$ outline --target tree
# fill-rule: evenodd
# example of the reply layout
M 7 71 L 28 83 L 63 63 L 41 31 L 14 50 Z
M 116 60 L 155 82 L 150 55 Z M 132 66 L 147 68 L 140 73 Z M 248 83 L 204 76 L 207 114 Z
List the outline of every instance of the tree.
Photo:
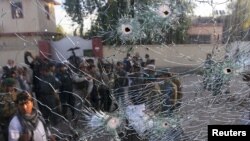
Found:
M 81 0 L 66 0 L 64 4 L 66 12 L 70 15 L 68 16 L 71 16 L 72 20 L 78 24 L 80 28 L 80 34 L 82 37 L 83 33 L 83 19 L 84 21 L 83 15 L 84 17 L 83 12 L 83 8 L 85 7 L 82 7 L 83 2 L 82 4 Z M 75 29 L 74 33 L 78 30 L 76 29 Z
M 238 1 L 234 1 L 228 5 L 228 9 L 231 11 L 231 14 L 226 17 L 225 22 L 224 29 L 225 33 L 224 35 L 227 41 L 231 42 L 239 40 L 250 40 L 250 36 L 249 32 L 250 22 L 249 11 L 250 13 L 249 1 L 247 0 L 236 0 Z
M 65 32 L 62 26 L 60 25 L 59 24 L 56 28 L 56 33 L 60 33 L 61 35 L 56 36 L 54 40 L 59 40 L 63 38 L 65 34 Z
M 185 43 L 187 37 L 187 33 L 189 26 L 190 28 L 191 23 L 191 19 L 186 16 L 188 15 L 182 15 L 184 16 L 180 17 L 178 26 L 174 29 L 171 28 L 167 34 L 168 37 L 166 42 L 169 44 L 172 43 L 177 43 L 182 44 L 180 43 Z
M 101 35 L 104 40 L 108 40 L 106 41 L 110 43 L 113 43 L 108 41 L 109 39 L 109 37 L 113 37 L 111 34 L 113 33 L 109 31 L 112 31 L 116 29 L 113 29 L 115 24 L 116 25 L 118 21 L 121 17 L 129 14 L 127 9 L 128 9 L 127 5 L 126 0 L 114 1 L 116 0 L 111 0 L 104 6 L 99 8 L 98 11 L 98 16 L 96 20 L 92 25 L 91 29 L 87 34 L 88 37 L 97 36 Z
M 85 17 L 94 15 L 97 16 L 96 20 L 92 21 L 91 30 L 84 36 L 90 37 L 97 36 L 101 36 L 106 44 L 145 44 L 173 42 L 180 43 L 184 42 L 186 31 L 190 24 L 188 15 L 186 14 L 193 10 L 192 9 L 193 4 L 184 0 L 168 0 L 170 4 L 170 11 L 161 11 L 167 14 L 174 13 L 174 17 L 167 18 L 157 15 L 158 7 L 161 7 L 161 5 L 166 5 L 164 0 L 107 0 L 109 1 L 101 0 L 66 0 L 64 4 L 67 12 L 72 18 L 72 20 L 79 24 L 80 35 L 83 36 L 83 21 Z M 133 29 L 134 34 L 130 35 L 133 37 L 121 36 L 122 33 L 118 31 L 122 24 L 124 25 L 131 24 L 131 28 L 125 27 L 129 34 Z M 175 21 L 173 23 L 170 19 Z M 178 21 L 175 19 L 179 19 Z M 170 37 L 172 38 L 165 38 Z

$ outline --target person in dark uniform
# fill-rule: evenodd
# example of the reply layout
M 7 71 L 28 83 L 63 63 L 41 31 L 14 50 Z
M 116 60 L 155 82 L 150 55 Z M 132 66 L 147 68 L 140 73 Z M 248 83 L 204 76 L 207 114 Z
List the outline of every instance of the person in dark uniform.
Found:
M 67 117 L 67 112 L 69 107 L 71 109 L 72 117 L 74 117 L 75 113 L 74 108 L 73 108 L 75 104 L 75 98 L 73 94 L 73 82 L 72 78 L 70 74 L 67 70 L 67 66 L 65 64 L 61 63 L 58 66 L 59 71 L 56 75 L 56 76 L 59 80 L 61 83 L 59 90 L 59 96 L 61 101 L 62 107 L 62 112 L 63 116 Z
M 48 67 L 50 66 L 44 66 L 41 76 L 39 80 L 39 92 L 37 96 L 37 97 L 39 101 L 39 108 L 42 113 L 44 116 L 45 120 L 51 121 L 51 123 L 56 125 L 57 123 L 57 119 L 56 114 L 52 113 L 55 112 L 61 113 L 61 105 L 59 96 L 58 91 L 61 84 L 60 81 L 58 81 L 54 75 L 52 75 Z M 49 106 L 49 110 L 48 108 Z
M 114 90 L 114 95 L 118 103 L 121 102 L 121 104 L 124 104 L 125 102 L 125 87 L 129 86 L 128 85 L 128 80 L 126 71 L 123 68 L 123 63 L 121 62 L 117 62 L 115 75 L 114 80 L 114 86 L 115 92 Z
M 15 102 L 17 96 L 17 92 L 15 88 L 16 83 L 15 79 L 11 78 L 5 78 L 2 83 L 1 88 L 2 86 L 2 90 L 0 93 L 0 140 L 5 140 L 7 141 L 8 135 L 8 125 L 12 117 L 15 113 L 16 111 L 16 107 L 14 102 Z M 2 139 L 1 137 L 2 135 Z

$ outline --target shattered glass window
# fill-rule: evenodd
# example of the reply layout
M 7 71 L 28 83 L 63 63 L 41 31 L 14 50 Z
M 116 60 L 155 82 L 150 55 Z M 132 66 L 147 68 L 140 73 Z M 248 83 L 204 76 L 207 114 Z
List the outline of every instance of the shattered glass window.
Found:
M 194 141 L 207 140 L 208 132 L 208 125 L 250 125 L 250 98 L 249 94 L 250 78 L 250 36 L 249 32 L 250 22 L 250 9 L 248 0 L 94 0 L 29 0 L 20 2 L 16 0 L 0 0 L 0 61 L 1 71 L 0 104 L 3 108 L 6 103 L 12 103 L 8 94 L 12 92 L 26 91 L 32 94 L 36 108 L 40 110 L 50 131 L 57 140 L 68 141 L 137 141 L 141 140 L 150 141 Z M 8 78 L 16 79 L 14 87 Z M 0 134 L 0 140 L 4 140 L 4 135 Z M 8 128 L 0 128 L 1 131 Z M 4 112 L 2 107 L 0 113 Z

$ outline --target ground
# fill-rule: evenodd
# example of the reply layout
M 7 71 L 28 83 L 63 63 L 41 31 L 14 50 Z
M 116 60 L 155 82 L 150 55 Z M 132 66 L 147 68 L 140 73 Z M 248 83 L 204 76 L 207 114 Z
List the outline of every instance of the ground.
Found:
M 250 104 L 248 86 L 246 82 L 242 81 L 241 76 L 236 75 L 232 77 L 229 87 L 231 93 L 213 96 L 211 92 L 203 89 L 202 80 L 202 76 L 194 73 L 190 74 L 186 74 L 180 75 L 182 84 L 183 98 L 182 105 L 179 110 L 176 114 L 182 119 L 179 122 L 184 132 L 183 139 L 192 141 L 195 140 L 199 141 L 207 139 L 207 125 L 222 124 L 230 125 L 233 124 L 249 124 L 249 117 L 248 117 L 250 109 L 249 110 Z M 98 140 L 106 141 L 110 141 L 113 139 L 109 136 L 105 136 L 100 138 L 94 138 L 88 141 L 100 141 Z

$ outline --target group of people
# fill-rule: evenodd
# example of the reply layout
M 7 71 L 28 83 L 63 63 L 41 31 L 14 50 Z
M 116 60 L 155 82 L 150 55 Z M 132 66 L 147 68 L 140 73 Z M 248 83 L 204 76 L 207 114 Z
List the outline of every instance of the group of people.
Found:
M 17 66 L 13 60 L 9 59 L 6 65 L 2 67 L 1 83 L 0 88 L 0 140 L 9 141 L 29 141 L 33 140 L 40 141 L 49 141 L 47 140 L 55 141 L 55 136 L 51 134 L 48 124 L 44 118 L 43 114 L 41 113 L 36 105 L 36 101 L 35 97 L 32 92 L 32 84 L 28 69 L 26 66 Z
M 168 112 L 179 106 L 181 102 L 182 95 L 180 82 L 177 76 L 167 70 L 163 70 L 157 71 L 155 65 L 155 60 L 150 58 L 147 53 L 143 59 L 137 52 L 133 57 L 128 53 L 124 59 L 115 63 L 102 59 L 95 60 L 93 59 L 88 59 L 73 65 L 68 62 L 56 62 L 48 58 L 42 58 L 38 56 L 34 56 L 29 52 L 25 52 L 24 57 L 26 66 L 19 67 L 15 65 L 13 60 L 8 60 L 7 65 L 3 67 L 3 71 L 1 81 L 1 90 L 0 103 L 2 108 L 0 108 L 1 114 L 1 129 L 5 139 L 9 138 L 10 141 L 19 140 L 28 141 L 32 138 L 38 141 L 43 141 L 49 139 L 56 140 L 49 130 L 49 126 L 57 125 L 60 121 L 58 115 L 69 120 L 76 119 L 78 114 L 76 109 L 82 108 L 79 106 L 84 106 L 92 108 L 98 111 L 112 112 L 130 104 L 136 105 L 144 103 L 148 110 L 155 113 Z M 6 114 L 2 115 L 3 112 L 10 112 Z M 32 74 L 28 71 L 31 70 Z

